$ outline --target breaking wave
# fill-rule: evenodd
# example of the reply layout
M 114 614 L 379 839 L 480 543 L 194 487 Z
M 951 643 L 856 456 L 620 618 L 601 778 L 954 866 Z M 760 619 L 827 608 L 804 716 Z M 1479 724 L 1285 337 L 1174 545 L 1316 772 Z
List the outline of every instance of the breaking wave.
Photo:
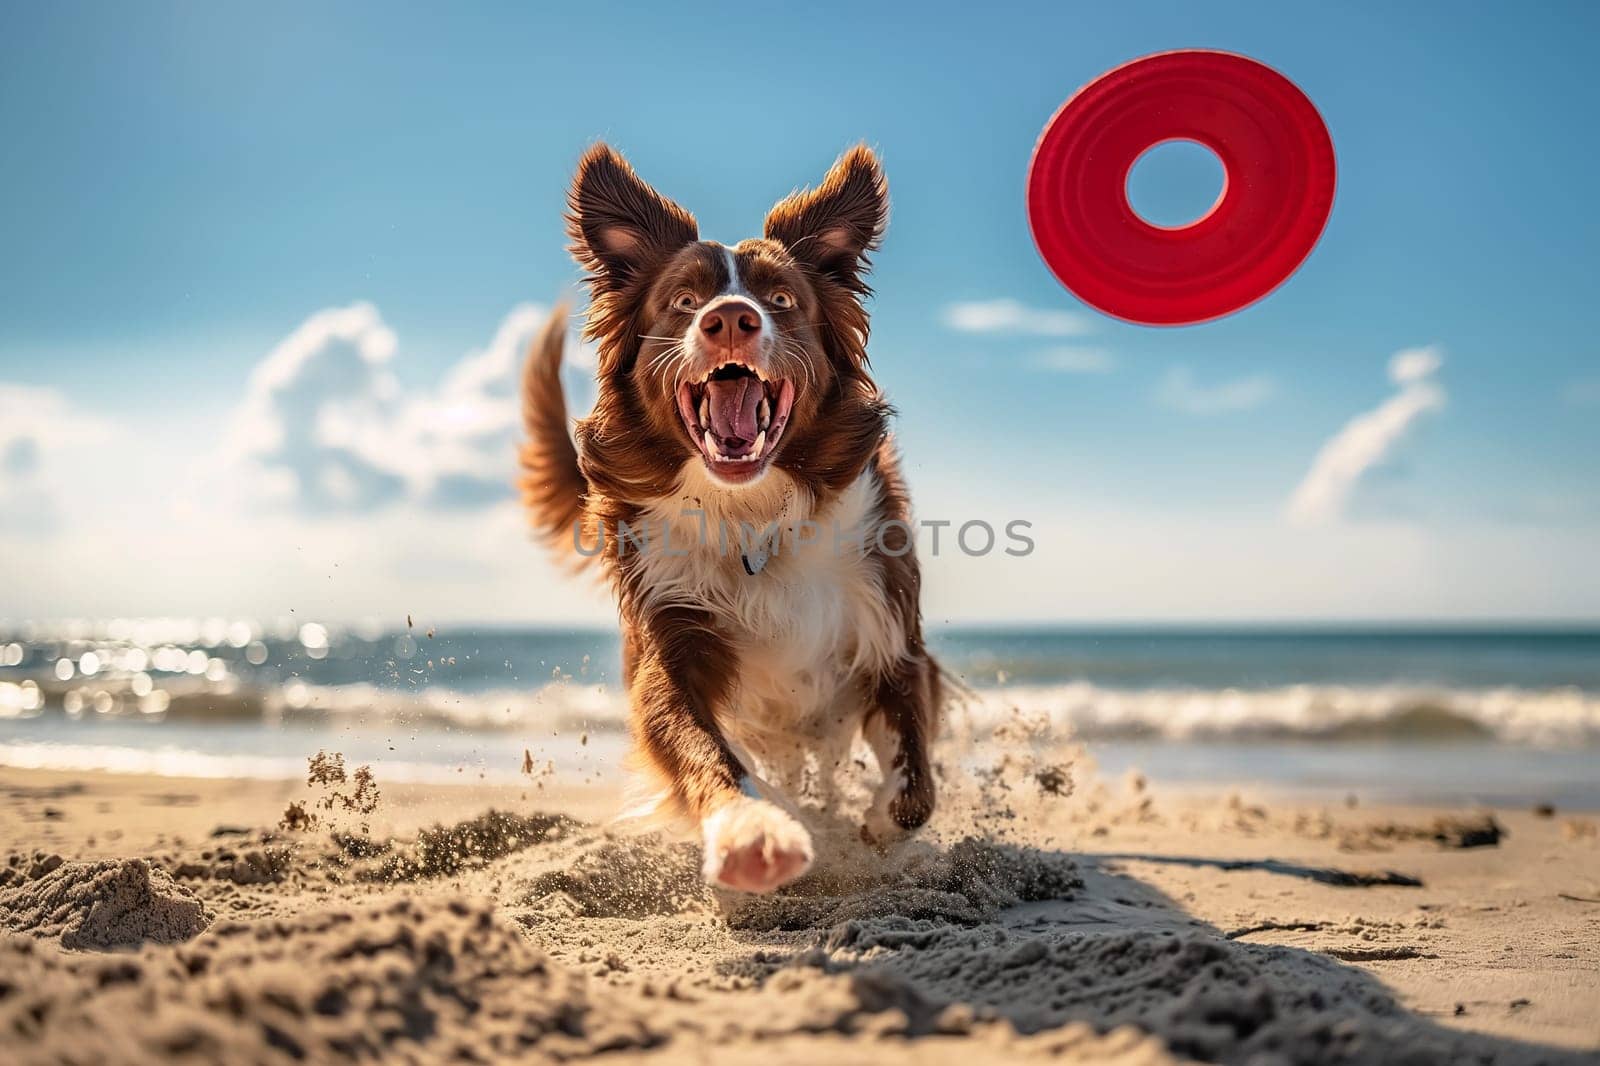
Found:
M 1600 745 L 1600 695 L 1569 687 L 1536 690 L 1510 687 L 1474 689 L 1394 685 L 1357 686 L 1293 685 L 1264 689 L 1118 688 L 1072 683 L 983 687 L 955 697 L 950 711 L 983 732 L 1020 717 L 1048 725 L 1052 733 L 1084 739 L 1142 739 L 1186 742 L 1272 740 L 1337 742 L 1474 740 L 1547 747 Z M 121 717 L 201 723 L 256 721 L 269 724 L 331 720 L 496 733 L 622 732 L 626 722 L 626 698 L 618 686 L 562 680 L 535 687 L 463 692 L 441 686 L 401 690 L 369 684 L 315 685 L 300 681 L 266 687 L 214 686 L 182 679 L 162 689 L 164 696 L 152 711 L 148 692 L 138 696 L 107 680 L 90 697 L 56 696 L 0 681 L 0 719 L 53 713 L 86 718 Z

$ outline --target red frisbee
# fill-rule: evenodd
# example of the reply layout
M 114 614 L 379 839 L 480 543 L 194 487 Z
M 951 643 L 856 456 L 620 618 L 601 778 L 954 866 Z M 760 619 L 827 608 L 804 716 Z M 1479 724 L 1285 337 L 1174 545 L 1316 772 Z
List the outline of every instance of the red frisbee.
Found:
M 1252 59 L 1218 51 L 1186 50 L 1149 55 L 1111 70 L 1079 90 L 1049 121 L 1035 148 L 1028 173 L 1028 215 L 1036 246 L 1058 280 L 1086 303 L 1111 316 L 1146 325 L 1185 325 L 1220 318 L 1261 299 L 1287 279 L 1312 251 L 1330 214 L 1336 185 L 1335 156 L 1327 128 L 1311 101 L 1283 75 Z M 1225 171 L 1223 190 L 1208 214 L 1180 228 L 1156 226 L 1142 219 L 1127 200 L 1128 171 L 1147 149 L 1172 139 L 1195 141 L 1217 154 Z

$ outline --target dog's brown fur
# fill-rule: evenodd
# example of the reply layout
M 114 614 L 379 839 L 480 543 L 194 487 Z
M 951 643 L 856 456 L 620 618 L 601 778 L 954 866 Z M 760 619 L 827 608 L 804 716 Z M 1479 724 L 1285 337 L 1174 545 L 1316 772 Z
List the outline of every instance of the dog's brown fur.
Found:
M 878 752 L 891 794 L 880 797 L 890 828 L 909 832 L 926 822 L 935 804 L 929 753 L 940 701 L 938 670 L 924 647 L 920 619 L 920 575 L 910 537 L 910 502 L 888 432 L 889 407 L 868 372 L 867 253 L 877 246 L 887 219 L 887 189 L 874 153 L 858 146 L 840 158 L 817 189 L 797 192 L 778 203 L 766 219 L 765 236 L 730 248 L 698 240 L 695 218 L 650 188 L 611 148 L 597 144 L 582 157 L 569 196 L 568 231 L 591 292 L 585 335 L 598 342 L 598 400 L 571 440 L 559 377 L 565 310 L 555 313 L 528 360 L 524 390 L 523 495 L 534 526 L 563 558 L 601 565 L 618 598 L 634 739 L 643 764 L 659 776 L 667 803 L 707 827 L 707 875 L 729 885 L 764 890 L 794 876 L 810 862 L 809 840 L 781 824 L 777 805 L 751 798 L 752 771 L 733 740 L 752 708 L 736 706 L 746 659 L 780 635 L 752 631 L 710 589 L 661 595 L 660 572 L 615 534 L 623 524 L 636 529 L 666 503 L 712 507 L 685 487 L 702 484 L 700 455 L 679 417 L 672 391 L 692 356 L 671 342 L 692 327 L 672 294 L 792 292 L 794 309 L 762 304 L 776 331 L 769 357 L 773 373 L 798 384 L 793 409 L 764 477 L 788 479 L 785 499 L 810 502 L 806 517 L 827 515 L 850 492 L 863 493 L 880 536 L 866 535 L 862 564 L 846 590 L 893 636 L 891 652 L 874 658 L 859 651 L 881 633 L 828 661 L 856 709 L 838 728 L 864 730 Z M 733 514 L 766 498 L 759 489 L 711 484 L 702 488 Z M 771 508 L 749 516 L 760 526 L 780 516 Z M 785 580 L 773 572 L 738 578 L 753 583 Z M 741 819 L 711 819 L 740 803 Z M 604 545 L 591 561 L 574 548 Z M 762 587 L 729 585 L 741 594 Z

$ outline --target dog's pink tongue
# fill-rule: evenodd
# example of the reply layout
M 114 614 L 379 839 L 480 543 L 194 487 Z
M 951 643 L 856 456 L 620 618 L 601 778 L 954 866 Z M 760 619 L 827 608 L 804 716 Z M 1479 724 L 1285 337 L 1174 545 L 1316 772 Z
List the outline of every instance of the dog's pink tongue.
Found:
M 723 380 L 710 380 L 706 385 L 709 403 L 709 427 L 715 436 L 725 442 L 733 438 L 747 443 L 753 441 L 757 435 L 757 410 L 764 391 L 758 379 L 746 376 Z

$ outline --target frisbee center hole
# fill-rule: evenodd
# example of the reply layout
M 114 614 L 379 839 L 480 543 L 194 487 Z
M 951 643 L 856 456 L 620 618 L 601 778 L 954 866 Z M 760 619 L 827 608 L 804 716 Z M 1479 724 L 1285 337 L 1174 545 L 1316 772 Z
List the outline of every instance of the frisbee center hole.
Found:
M 1129 169 L 1125 190 L 1130 206 L 1141 219 L 1154 226 L 1171 229 L 1186 227 L 1206 216 L 1219 203 L 1226 184 L 1226 172 L 1221 160 L 1211 149 L 1192 140 L 1169 140 L 1154 145 L 1141 154 Z

